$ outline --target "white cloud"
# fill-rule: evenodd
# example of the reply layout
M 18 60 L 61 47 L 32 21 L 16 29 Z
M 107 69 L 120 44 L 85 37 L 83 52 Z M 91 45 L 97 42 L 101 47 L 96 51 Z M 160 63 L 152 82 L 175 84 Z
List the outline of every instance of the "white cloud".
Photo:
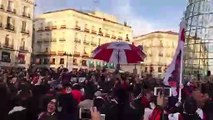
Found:
M 129 23 L 131 27 L 132 25 L 133 30 L 133 34 L 135 35 L 139 35 L 144 34 L 151 32 L 155 30 L 153 26 L 154 24 L 151 22 L 147 20 L 141 16 L 140 16 L 136 14 L 135 13 L 131 5 L 130 4 L 131 0 L 115 0 L 117 1 L 113 1 L 112 12 L 114 14 L 119 17 L 119 19 L 123 21 L 127 21 L 128 25 Z

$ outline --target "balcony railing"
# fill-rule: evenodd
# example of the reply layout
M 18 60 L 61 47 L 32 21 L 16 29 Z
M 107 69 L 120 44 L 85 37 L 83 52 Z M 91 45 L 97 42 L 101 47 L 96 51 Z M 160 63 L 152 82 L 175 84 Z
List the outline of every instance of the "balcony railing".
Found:
M 77 30 L 81 30 L 80 26 L 75 26 L 76 31 Z
M 128 41 L 130 41 L 128 37 L 126 37 L 126 41 L 130 42 Z
M 101 31 L 99 31 L 98 35 L 103 36 L 103 32 Z
M 6 29 L 13 31 L 15 31 L 15 29 L 13 25 L 9 24 L 7 24 L 5 28 Z
M 52 29 L 48 26 L 49 27 L 45 27 L 45 30 L 48 31 Z
M 66 25 L 61 25 L 60 29 L 61 28 L 62 29 L 66 29 Z
M 89 42 L 85 40 L 84 41 L 83 43 L 86 45 L 89 45 Z
M 29 30 L 22 29 L 21 33 L 29 35 L 30 34 Z
M 30 13 L 23 12 L 22 16 L 27 18 L 31 18 Z
M 51 27 L 53 30 L 57 29 L 57 26 L 53 26 Z
M 0 4 L 0 10 L 4 10 L 4 5 L 2 4 Z
M 53 42 L 57 42 L 57 40 L 58 39 L 54 38 L 50 41 Z
M 21 51 L 28 51 L 28 49 L 26 47 L 22 46 L 20 46 L 19 49 Z
M 48 43 L 52 40 L 47 39 L 43 39 L 44 43 Z
M 65 38 L 61 38 L 60 37 L 59 41 L 63 42 L 67 40 Z
M 37 32 L 43 31 L 43 28 L 39 28 L 38 27 Z
M 80 52 L 74 51 L 74 57 L 80 57 Z
M 112 37 L 112 39 L 116 39 L 116 36 L 112 35 L 111 39 Z
M 88 28 L 85 28 L 84 31 L 88 33 L 90 32 Z
M 96 45 L 97 47 L 97 44 L 93 42 L 90 44 L 95 47 Z
M 123 40 L 123 38 L 119 36 L 118 39 L 119 40 Z
M 110 38 L 110 34 L 106 33 L 105 36 L 106 37 Z
M 75 38 L 74 42 L 77 43 L 81 43 L 81 40 L 80 40 L 76 38 Z
M 97 34 L 97 31 L 93 30 L 92 31 L 91 33 L 93 34 Z
M 8 8 L 7 11 L 11 13 L 16 14 L 16 9 Z
M 3 47 L 6 48 L 13 49 L 14 47 L 14 45 L 4 44 Z

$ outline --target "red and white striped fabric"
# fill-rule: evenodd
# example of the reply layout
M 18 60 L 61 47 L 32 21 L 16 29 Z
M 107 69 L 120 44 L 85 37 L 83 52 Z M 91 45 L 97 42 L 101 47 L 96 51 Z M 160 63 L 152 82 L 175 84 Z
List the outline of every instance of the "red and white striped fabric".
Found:
M 92 58 L 97 59 L 112 63 L 119 64 L 117 63 L 121 64 L 136 63 L 140 62 L 144 60 L 145 55 L 141 49 L 140 48 L 133 45 L 129 44 L 125 42 L 110 42 L 112 43 L 107 43 L 100 46 L 96 48 L 93 52 Z

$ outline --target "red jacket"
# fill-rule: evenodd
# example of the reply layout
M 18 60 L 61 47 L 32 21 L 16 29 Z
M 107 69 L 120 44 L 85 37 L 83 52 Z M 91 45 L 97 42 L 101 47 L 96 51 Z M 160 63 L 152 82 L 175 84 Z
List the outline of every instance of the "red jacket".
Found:
M 148 119 L 151 120 L 161 120 L 163 111 L 164 110 L 158 107 L 156 107 L 153 111 L 150 118 Z
M 72 90 L 71 95 L 72 93 L 73 98 L 79 103 L 80 103 L 82 98 L 82 94 L 80 90 Z

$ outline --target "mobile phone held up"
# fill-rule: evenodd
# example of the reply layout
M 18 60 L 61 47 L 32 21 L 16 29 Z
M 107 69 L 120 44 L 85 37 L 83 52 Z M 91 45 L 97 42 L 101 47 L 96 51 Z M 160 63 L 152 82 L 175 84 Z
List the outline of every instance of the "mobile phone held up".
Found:
M 79 113 L 79 119 L 84 120 L 91 120 L 91 113 L 89 109 L 84 109 L 80 108 Z
M 89 109 L 84 109 L 80 108 L 79 113 L 79 119 L 82 120 L 91 120 L 91 113 Z M 105 120 L 105 114 L 101 114 L 101 120 Z
M 172 95 L 171 88 L 169 87 L 155 87 L 154 90 L 154 95 L 156 96 L 160 95 L 159 94 L 164 96 L 165 97 L 171 97 Z

